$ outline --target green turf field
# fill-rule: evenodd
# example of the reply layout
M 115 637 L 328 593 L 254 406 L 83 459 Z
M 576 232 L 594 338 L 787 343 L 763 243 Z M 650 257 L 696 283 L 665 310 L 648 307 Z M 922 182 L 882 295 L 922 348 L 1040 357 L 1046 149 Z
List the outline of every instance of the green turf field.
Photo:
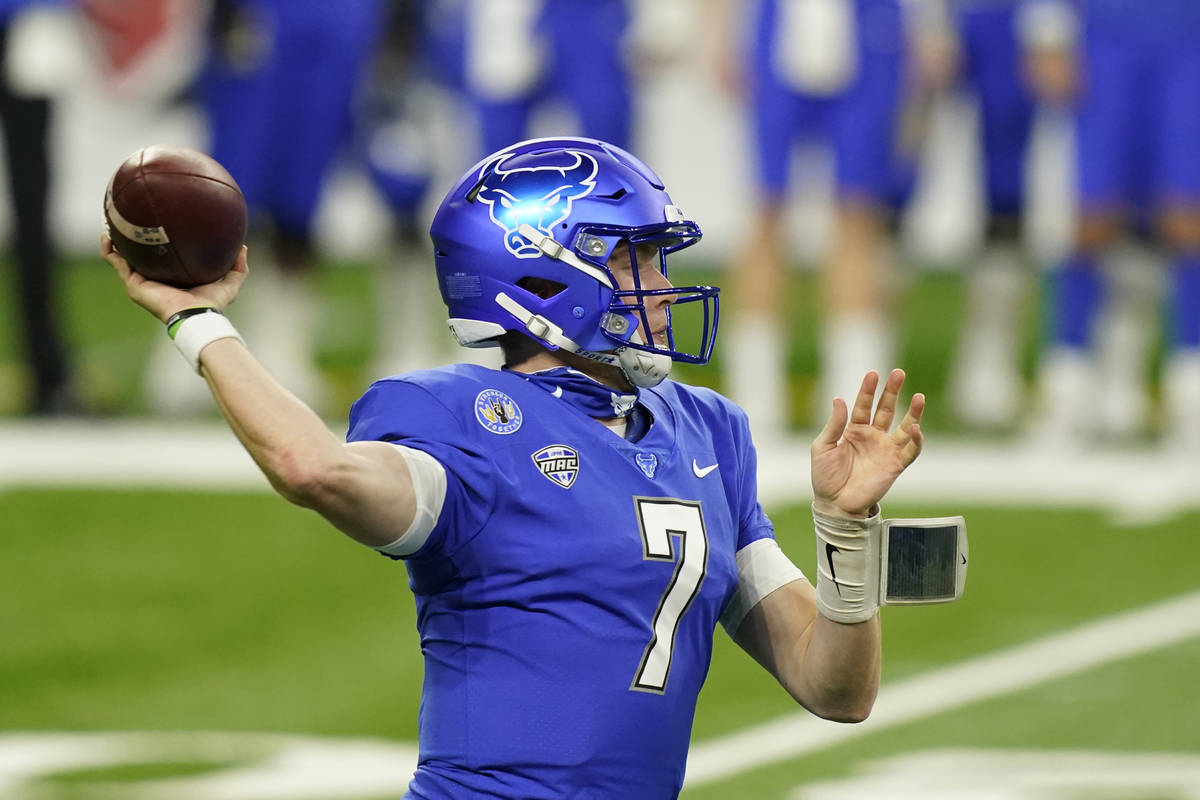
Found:
M 345 540 L 317 517 L 266 494 L 46 489 L 0 489 L 0 799 L 9 800 L 286 800 L 395 799 L 400 791 L 292 789 L 179 792 L 178 779 L 214 779 L 258 767 L 283 745 L 263 735 L 279 734 L 298 747 L 331 746 L 367 736 L 393 770 L 411 758 L 421 674 L 412 603 L 402 567 Z M 780 754 L 760 762 L 762 747 L 725 750 L 766 723 L 804 719 L 784 693 L 721 633 L 695 723 L 696 781 L 684 791 L 685 800 L 857 800 L 861 798 L 1115 799 L 1200 797 L 1200 695 L 1194 687 L 1200 640 L 1194 620 L 1155 613 L 1144 627 L 1184 631 L 1170 640 L 1002 691 L 988 691 L 1013 674 L 1038 668 L 1029 658 L 999 674 L 973 668 L 984 660 L 1091 623 L 1106 625 L 1114 614 L 1200 591 L 1200 513 L 1152 524 L 1120 527 L 1098 511 L 938 507 L 888 507 L 889 515 L 967 514 L 973 560 L 965 599 L 951 606 L 884 610 L 884 689 L 873 719 L 836 742 L 769 741 Z M 129 303 L 105 265 L 86 255 L 68 262 L 64 271 L 65 325 L 87 401 L 97 415 L 135 418 L 142 410 L 142 366 L 161 327 Z M 960 435 L 941 395 L 961 312 L 961 287 L 954 273 L 914 274 L 901 294 L 901 348 L 911 387 L 928 392 L 927 437 Z M 325 308 L 318 355 L 338 407 L 345 408 L 363 389 L 379 320 L 372 298 L 378 271 L 358 263 L 325 268 L 318 279 Z M 792 294 L 792 422 L 804 427 L 817 371 L 815 279 L 811 274 L 797 273 Z M 106 737 L 142 731 L 151 738 L 120 744 L 121 758 L 67 764 L 38 749 L 36 733 L 89 732 Z M 970 698 L 889 723 L 893 697 L 930 675 Z M 24 379 L 16 331 L 0 328 L 0 417 L 15 422 Z M 812 537 L 805 507 L 772 508 L 784 547 L 805 570 L 811 570 Z M 1039 334 L 1037 298 L 1031 297 L 1023 330 L 1028 378 Z M 720 347 L 715 368 L 679 368 L 682 379 L 718 387 Z M 700 265 L 680 276 L 685 283 L 720 282 L 720 275 Z M 15 318 L 6 286 L 0 289 L 0 317 Z M 712 754 L 734 752 L 728 764 Z
M 46 490 L 0 492 L 0 738 L 12 731 L 242 731 L 413 740 L 421 670 L 404 568 L 344 540 L 317 517 L 269 495 Z M 1093 512 L 969 508 L 972 562 L 965 599 L 952 606 L 885 609 L 885 688 L 928 672 L 1199 588 L 1200 514 L 1141 528 L 1115 527 Z M 685 798 L 787 798 L 803 782 L 859 775 L 874 759 L 947 748 L 1100 751 L 1116 758 L 1138 753 L 1195 753 L 1200 747 L 1200 695 L 1194 688 L 1200 640 L 1186 638 L 1179 643 L 949 710 L 689 789 Z M 719 633 L 714 663 L 699 706 L 694 736 L 702 744 L 795 711 L 795 707 L 761 670 Z M 139 780 L 220 772 L 242 762 L 234 755 L 214 761 L 191 758 L 64 772 L 0 796 L 17 798 L 133 797 Z M 776 509 L 782 544 L 803 568 L 812 569 L 805 508 Z M 1193 795 L 1099 790 L 1037 797 L 1179 797 Z M 944 513 L 945 508 L 889 508 L 892 515 Z
M 136 414 L 146 411 L 142 393 L 143 369 L 154 338 L 162 334 L 161 326 L 129 303 L 109 267 L 97 258 L 83 255 L 64 262 L 62 271 L 63 327 L 79 373 L 81 393 L 94 412 L 107 416 Z M 319 364 L 331 387 L 331 409 L 346 409 L 373 377 L 364 368 L 375 351 L 380 312 L 375 297 L 381 267 L 355 262 L 328 263 L 316 279 L 323 305 L 320 328 L 316 331 Z M 902 364 L 909 373 L 908 387 L 926 392 L 931 400 L 925 424 L 930 430 L 960 432 L 941 397 L 961 317 L 961 283 L 956 273 L 916 272 L 898 293 L 896 302 Z M 794 322 L 791 328 L 790 366 L 793 423 L 803 428 L 810 425 L 813 395 L 819 370 L 817 341 L 818 307 L 818 280 L 812 272 L 796 271 L 787 308 Z M 19 413 L 25 380 L 17 331 L 5 325 L 0 328 L 0 418 Z M 1031 376 L 1040 333 L 1038 297 L 1032 291 L 1022 327 L 1026 377 Z M 712 364 L 704 367 L 677 365 L 674 375 L 683 381 L 720 388 L 721 349 L 719 337 Z M 681 284 L 722 283 L 722 273 L 701 263 L 688 262 L 672 276 Z M 16 320 L 7 286 L 0 286 L 0 319 Z M 229 313 L 236 323 L 241 309 L 235 304 Z

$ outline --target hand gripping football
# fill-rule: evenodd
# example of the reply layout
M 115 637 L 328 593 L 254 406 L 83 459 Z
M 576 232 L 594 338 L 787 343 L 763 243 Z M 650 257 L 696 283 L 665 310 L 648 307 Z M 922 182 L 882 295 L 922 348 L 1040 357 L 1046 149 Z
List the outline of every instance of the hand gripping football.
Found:
M 137 151 L 120 164 L 108 184 L 104 202 L 105 226 L 117 252 L 127 261 L 132 269 L 147 278 L 184 289 L 220 280 L 232 267 L 244 242 L 247 225 L 247 207 L 242 192 L 228 171 L 208 155 L 185 147 L 156 144 Z

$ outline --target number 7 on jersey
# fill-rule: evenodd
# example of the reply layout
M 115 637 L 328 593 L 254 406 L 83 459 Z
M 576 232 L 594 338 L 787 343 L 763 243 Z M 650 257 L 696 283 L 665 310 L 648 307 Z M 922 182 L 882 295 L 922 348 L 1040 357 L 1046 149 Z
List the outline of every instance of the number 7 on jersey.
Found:
M 677 565 L 655 611 L 652 624 L 652 635 L 645 649 L 630 688 L 634 690 L 660 693 L 664 691 L 671 666 L 679 622 L 694 600 L 706 575 L 708 548 L 707 536 L 700 503 L 675 499 L 634 497 L 643 544 L 645 561 L 677 561 Z M 672 544 L 672 537 L 679 537 L 678 557 Z

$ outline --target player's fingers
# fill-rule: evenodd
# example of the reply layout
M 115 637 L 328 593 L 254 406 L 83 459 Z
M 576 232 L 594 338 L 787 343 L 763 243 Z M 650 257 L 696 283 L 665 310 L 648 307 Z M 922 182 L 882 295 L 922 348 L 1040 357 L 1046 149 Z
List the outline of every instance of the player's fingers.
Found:
M 922 450 L 924 441 L 922 431 L 919 424 L 914 423 L 909 429 L 909 440 L 900 452 L 906 466 L 914 461 L 918 456 Z
M 132 271 L 125 260 L 114 248 L 111 241 L 107 235 L 102 234 L 100 241 L 100 253 L 106 262 L 112 266 L 122 280 L 127 282 L 131 275 Z
M 878 385 L 879 377 L 877 371 L 871 370 L 864 377 L 849 417 L 851 423 L 858 424 L 869 424 L 871 420 L 871 413 L 876 389 Z
M 243 245 L 239 253 L 231 270 L 232 272 L 249 273 L 248 256 L 248 250 L 247 246 Z
M 900 391 L 905 379 L 905 373 L 900 369 L 894 369 L 889 375 L 879 401 L 876 408 L 872 424 L 876 428 L 885 432 L 889 430 L 895 415 L 895 411 Z
M 922 392 L 914 395 L 909 404 L 909 408 L 900 424 L 892 434 L 893 439 L 899 446 L 905 446 L 912 440 L 912 430 L 914 426 L 918 426 L 926 405 L 926 398 Z
M 848 413 L 846 403 L 842 398 L 834 398 L 831 412 L 823 428 L 819 433 L 813 443 L 813 450 L 824 450 L 837 444 L 846 426 Z

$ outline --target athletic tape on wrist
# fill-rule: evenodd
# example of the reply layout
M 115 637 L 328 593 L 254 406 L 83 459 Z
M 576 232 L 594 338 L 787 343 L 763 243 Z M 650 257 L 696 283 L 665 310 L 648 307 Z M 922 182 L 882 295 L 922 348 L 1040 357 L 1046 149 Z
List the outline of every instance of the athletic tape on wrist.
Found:
M 822 615 L 836 622 L 850 624 L 869 620 L 877 613 L 879 606 L 880 562 L 882 533 L 882 519 L 877 505 L 869 518 L 862 519 L 828 515 L 813 509 L 817 554 L 816 564 L 817 574 L 816 590 L 818 609 Z
M 165 323 L 169 337 L 173 340 L 180 324 L 186 319 L 196 315 L 212 312 L 221 313 L 212 306 L 198 306 L 184 309 L 170 316 Z
M 168 331 L 176 347 L 196 372 L 200 372 L 200 352 L 209 344 L 220 339 L 233 338 L 244 344 L 244 341 L 230 321 L 221 312 L 214 308 L 188 309 L 172 317 L 168 322 Z

